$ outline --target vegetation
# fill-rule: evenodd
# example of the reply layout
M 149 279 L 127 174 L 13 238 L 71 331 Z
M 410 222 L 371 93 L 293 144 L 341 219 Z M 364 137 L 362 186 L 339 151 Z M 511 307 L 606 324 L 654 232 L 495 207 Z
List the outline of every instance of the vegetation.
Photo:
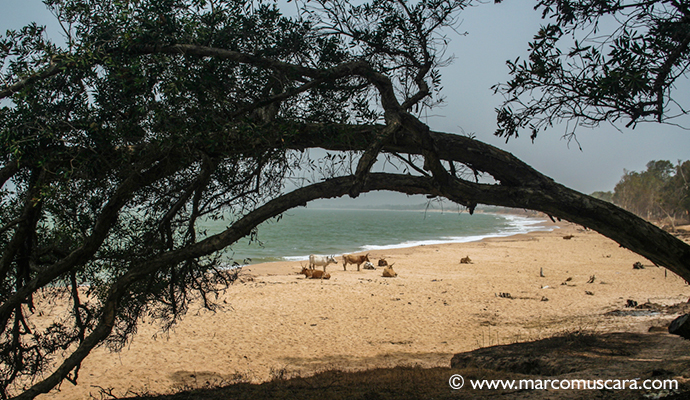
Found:
M 30 399 L 47 392 L 66 379 L 76 384 L 81 362 L 95 346 L 105 345 L 118 350 L 136 331 L 138 320 L 148 316 L 169 327 L 184 314 L 191 297 L 200 297 L 207 308 L 217 307 L 212 296 L 235 278 L 223 269 L 220 254 L 240 238 L 254 235 L 259 223 L 313 200 L 380 190 L 445 197 L 473 211 L 477 204 L 533 209 L 592 228 L 690 280 L 690 246 L 622 209 L 559 185 L 508 153 L 468 137 L 430 131 L 416 116 L 438 103 L 446 37 L 442 28 L 453 27 L 470 0 L 374 1 L 355 6 L 346 0 L 313 0 L 300 3 L 300 14 L 285 18 L 273 3 L 247 0 L 45 0 L 64 29 L 65 44 L 54 44 L 35 23 L 0 38 L 0 57 L 5 67 L 0 78 L 0 349 L 0 398 Z M 677 56 L 668 53 L 668 73 L 655 75 L 662 93 L 668 93 L 678 71 L 676 61 L 687 53 L 687 42 Z M 227 230 L 213 236 L 198 230 L 200 218 L 226 218 Z M 37 325 L 37 319 L 56 299 L 68 309 L 48 326 Z M 392 172 L 371 173 L 375 160 L 386 158 Z M 325 156 L 312 160 L 305 149 L 326 149 Z M 558 23 L 570 24 L 582 15 L 565 13 Z M 618 96 L 638 103 L 636 93 L 621 89 Z M 489 175 L 493 184 L 478 183 L 481 174 Z M 670 14 L 669 23 L 688 25 Z M 596 104 L 616 111 L 617 103 Z M 651 110 L 661 117 L 666 109 L 657 107 Z
M 610 201 L 648 220 L 667 221 L 674 228 L 677 221 L 690 221 L 690 161 L 680 162 L 674 166 L 670 161 L 650 161 L 643 172 L 626 171 L 611 195 Z
M 508 63 L 512 79 L 507 83 L 495 86 L 495 91 L 504 95 L 507 99 L 498 112 L 498 128 L 496 134 L 508 138 L 518 135 L 521 130 L 528 129 L 534 141 L 538 133 L 560 122 L 568 121 L 565 136 L 574 139 L 577 126 L 595 127 L 602 123 L 624 122 L 627 127 L 650 121 L 673 124 L 682 122 L 688 108 L 687 97 L 676 95 L 685 91 L 676 84 L 684 79 L 690 60 L 690 29 L 688 25 L 690 7 L 687 1 L 609 0 L 538 0 L 536 7 L 546 17 L 551 17 L 549 23 L 542 27 L 531 42 L 528 60 L 515 60 Z

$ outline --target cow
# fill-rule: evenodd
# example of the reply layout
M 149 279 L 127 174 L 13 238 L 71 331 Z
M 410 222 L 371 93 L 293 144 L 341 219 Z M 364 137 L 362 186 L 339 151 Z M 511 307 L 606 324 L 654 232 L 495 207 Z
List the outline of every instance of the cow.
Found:
M 305 278 L 310 278 L 312 275 L 314 270 L 308 268 L 303 266 L 301 272 L 300 270 L 300 274 L 306 275 L 305 276 Z
M 309 268 L 314 270 L 316 266 L 323 266 L 323 271 L 326 272 L 326 266 L 332 263 L 337 265 L 337 261 L 334 256 L 322 256 L 311 254 L 309 257 Z
M 384 267 L 388 265 L 387 261 L 384 258 L 380 258 L 378 262 L 378 266 L 381 267 L 383 266 Z
M 393 270 L 393 264 L 389 265 L 391 266 L 386 266 L 383 271 L 382 276 L 383 277 L 397 277 L 397 273 Z
M 367 270 L 375 270 L 375 267 L 372 263 L 368 261 L 367 261 L 363 263 L 363 268 Z
M 331 275 L 330 274 L 323 271 L 317 270 L 312 270 L 312 274 L 310 278 L 313 279 L 330 279 Z
M 311 269 L 306 267 L 303 267 L 300 273 L 305 275 L 305 279 L 330 279 L 331 275 L 323 271 Z
M 344 269 L 346 272 L 346 267 L 348 263 L 351 264 L 357 264 L 357 270 L 360 271 L 360 267 L 362 263 L 371 261 L 369 259 L 369 253 L 367 253 L 367 254 L 363 256 L 349 255 L 343 255 L 343 263 Z

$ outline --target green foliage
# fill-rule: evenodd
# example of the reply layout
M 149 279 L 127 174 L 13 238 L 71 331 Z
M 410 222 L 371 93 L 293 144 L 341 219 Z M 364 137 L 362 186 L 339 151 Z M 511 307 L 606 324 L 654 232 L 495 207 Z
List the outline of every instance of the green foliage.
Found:
M 539 30 L 530 44 L 528 60 L 507 61 L 512 78 L 506 83 L 493 86 L 495 91 L 504 95 L 506 100 L 497 111 L 498 128 L 495 134 L 504 138 L 517 137 L 521 130 L 529 129 L 533 141 L 539 132 L 561 122 L 569 121 L 566 136 L 573 135 L 577 126 L 595 127 L 604 122 L 614 123 L 622 120 L 628 127 L 647 121 L 668 122 L 687 113 L 686 98 L 677 95 L 677 82 L 684 77 L 690 57 L 690 7 L 684 2 L 650 1 L 584 0 L 539 0 L 536 7 L 549 22 Z
M 690 161 L 680 162 L 675 166 L 668 161 L 650 161 L 645 172 L 626 171 L 621 180 L 615 187 L 613 195 L 613 202 L 630 211 L 647 219 L 654 220 L 670 219 L 673 224 L 677 219 L 684 220 L 690 219 L 690 187 L 688 179 L 690 171 Z
M 227 270 L 233 261 L 221 257 L 225 248 L 243 236 L 255 237 L 257 224 L 276 214 L 258 209 L 274 202 L 282 210 L 288 182 L 309 161 L 294 149 L 305 149 L 304 130 L 322 131 L 322 142 L 345 150 L 355 142 L 344 124 L 371 124 L 383 121 L 384 106 L 399 114 L 413 109 L 419 112 L 439 101 L 441 58 L 446 41 L 439 29 L 455 24 L 456 13 L 466 5 L 466 1 L 375 2 L 354 6 L 345 1 L 300 2 L 300 15 L 283 17 L 275 2 L 240 0 L 214 1 L 192 0 L 50 0 L 45 2 L 64 27 L 67 45 L 57 46 L 47 38 L 42 27 L 33 24 L 0 37 L 0 58 L 3 66 L 0 93 L 0 255 L 0 398 L 23 391 L 17 384 L 41 380 L 41 392 L 65 379 L 77 380 L 80 360 L 99 342 L 116 349 L 127 343 L 141 317 L 152 316 L 166 330 L 183 315 L 192 298 L 200 299 L 206 308 L 214 309 L 213 296 L 235 278 Z M 34 324 L 43 303 L 60 300 L 69 306 L 66 314 L 45 327 Z M 202 218 L 227 219 L 228 230 L 209 238 L 197 226 Z M 64 348 L 77 355 L 65 361 L 67 368 L 59 371 L 52 362 Z
M 440 72 L 447 39 L 442 29 L 456 27 L 458 12 L 470 4 L 469 0 L 374 1 L 355 5 L 345 0 L 312 0 L 300 2 L 298 16 L 282 16 L 275 2 L 243 0 L 48 0 L 48 4 L 65 29 L 66 45 L 56 47 L 35 24 L 0 38 L 3 66 L 0 90 L 0 384 L 0 397 L 34 398 L 68 379 L 76 383 L 81 362 L 98 344 L 118 349 L 132 337 L 141 318 L 150 317 L 167 330 L 186 312 L 192 298 L 215 310 L 214 296 L 238 276 L 229 269 L 238 261 L 221 257 L 241 237 L 257 240 L 257 225 L 307 201 L 378 189 L 446 197 L 473 210 L 478 203 L 531 208 L 598 228 L 624 242 L 643 247 L 640 253 L 687 274 L 684 243 L 671 242 L 661 233 L 657 238 L 675 251 L 661 252 L 656 244 L 649 250 L 634 234 L 651 232 L 647 225 L 628 236 L 618 226 L 616 209 L 564 188 L 507 153 L 468 137 L 434 133 L 414 115 L 442 102 Z M 561 32 L 548 27 L 534 46 L 535 54 L 548 59 Z M 202 218 L 225 220 L 227 229 L 210 236 L 198 228 Z M 370 172 L 380 154 L 405 174 Z M 312 147 L 342 152 L 312 160 L 302 152 Z M 652 165 L 656 179 L 677 179 L 664 163 Z M 59 301 L 66 312 L 46 320 L 45 306 Z M 557 71 L 558 65 L 535 58 L 540 75 Z M 475 178 L 486 171 L 497 183 L 484 185 Z M 595 208 L 580 210 L 582 203 Z

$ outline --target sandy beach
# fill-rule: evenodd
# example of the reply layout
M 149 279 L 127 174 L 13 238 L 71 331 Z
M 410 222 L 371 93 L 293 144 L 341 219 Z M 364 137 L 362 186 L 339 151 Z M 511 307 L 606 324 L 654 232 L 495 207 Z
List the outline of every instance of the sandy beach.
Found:
M 674 315 L 621 316 L 606 313 L 624 309 L 628 300 L 669 305 L 689 301 L 690 288 L 685 281 L 598 234 L 568 223 L 559 223 L 554 230 L 460 244 L 434 245 L 370 252 L 374 265 L 382 257 L 395 266 L 397 278 L 382 278 L 382 269 L 357 271 L 356 266 L 329 265 L 330 280 L 310 280 L 299 274 L 301 262 L 282 262 L 244 267 L 240 279 L 218 300 L 225 308 L 213 313 L 193 304 L 185 318 L 170 333 L 162 333 L 160 327 L 145 320 L 131 343 L 118 354 L 98 348 L 83 362 L 77 387 L 65 381 L 59 389 L 39 399 L 98 399 L 101 388 L 117 396 L 147 393 L 167 393 L 184 388 L 219 384 L 241 379 L 259 383 L 285 373 L 307 375 L 328 369 L 357 370 L 400 365 L 449 366 L 453 354 L 488 346 L 536 340 L 569 331 L 584 330 L 598 332 L 647 332 L 650 327 L 668 324 Z M 645 269 L 633 269 L 634 262 L 644 263 Z M 466 255 L 473 261 L 469 264 L 459 263 Z

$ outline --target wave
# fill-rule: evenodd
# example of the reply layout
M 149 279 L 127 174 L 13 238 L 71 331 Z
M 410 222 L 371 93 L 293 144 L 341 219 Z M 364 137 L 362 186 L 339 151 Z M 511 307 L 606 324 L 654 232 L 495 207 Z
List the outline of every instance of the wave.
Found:
M 407 248 L 420 246 L 457 243 L 465 243 L 479 241 L 489 238 L 505 237 L 539 231 L 551 231 L 558 228 L 557 226 L 547 226 L 543 225 L 547 220 L 507 214 L 492 214 L 505 220 L 506 226 L 496 232 L 479 235 L 455 236 L 447 236 L 436 239 L 418 240 L 406 241 L 398 243 L 385 245 L 364 245 L 353 251 L 353 253 L 364 251 L 372 251 Z M 286 261 L 301 261 L 308 260 L 308 255 L 302 256 L 293 256 L 281 257 Z

